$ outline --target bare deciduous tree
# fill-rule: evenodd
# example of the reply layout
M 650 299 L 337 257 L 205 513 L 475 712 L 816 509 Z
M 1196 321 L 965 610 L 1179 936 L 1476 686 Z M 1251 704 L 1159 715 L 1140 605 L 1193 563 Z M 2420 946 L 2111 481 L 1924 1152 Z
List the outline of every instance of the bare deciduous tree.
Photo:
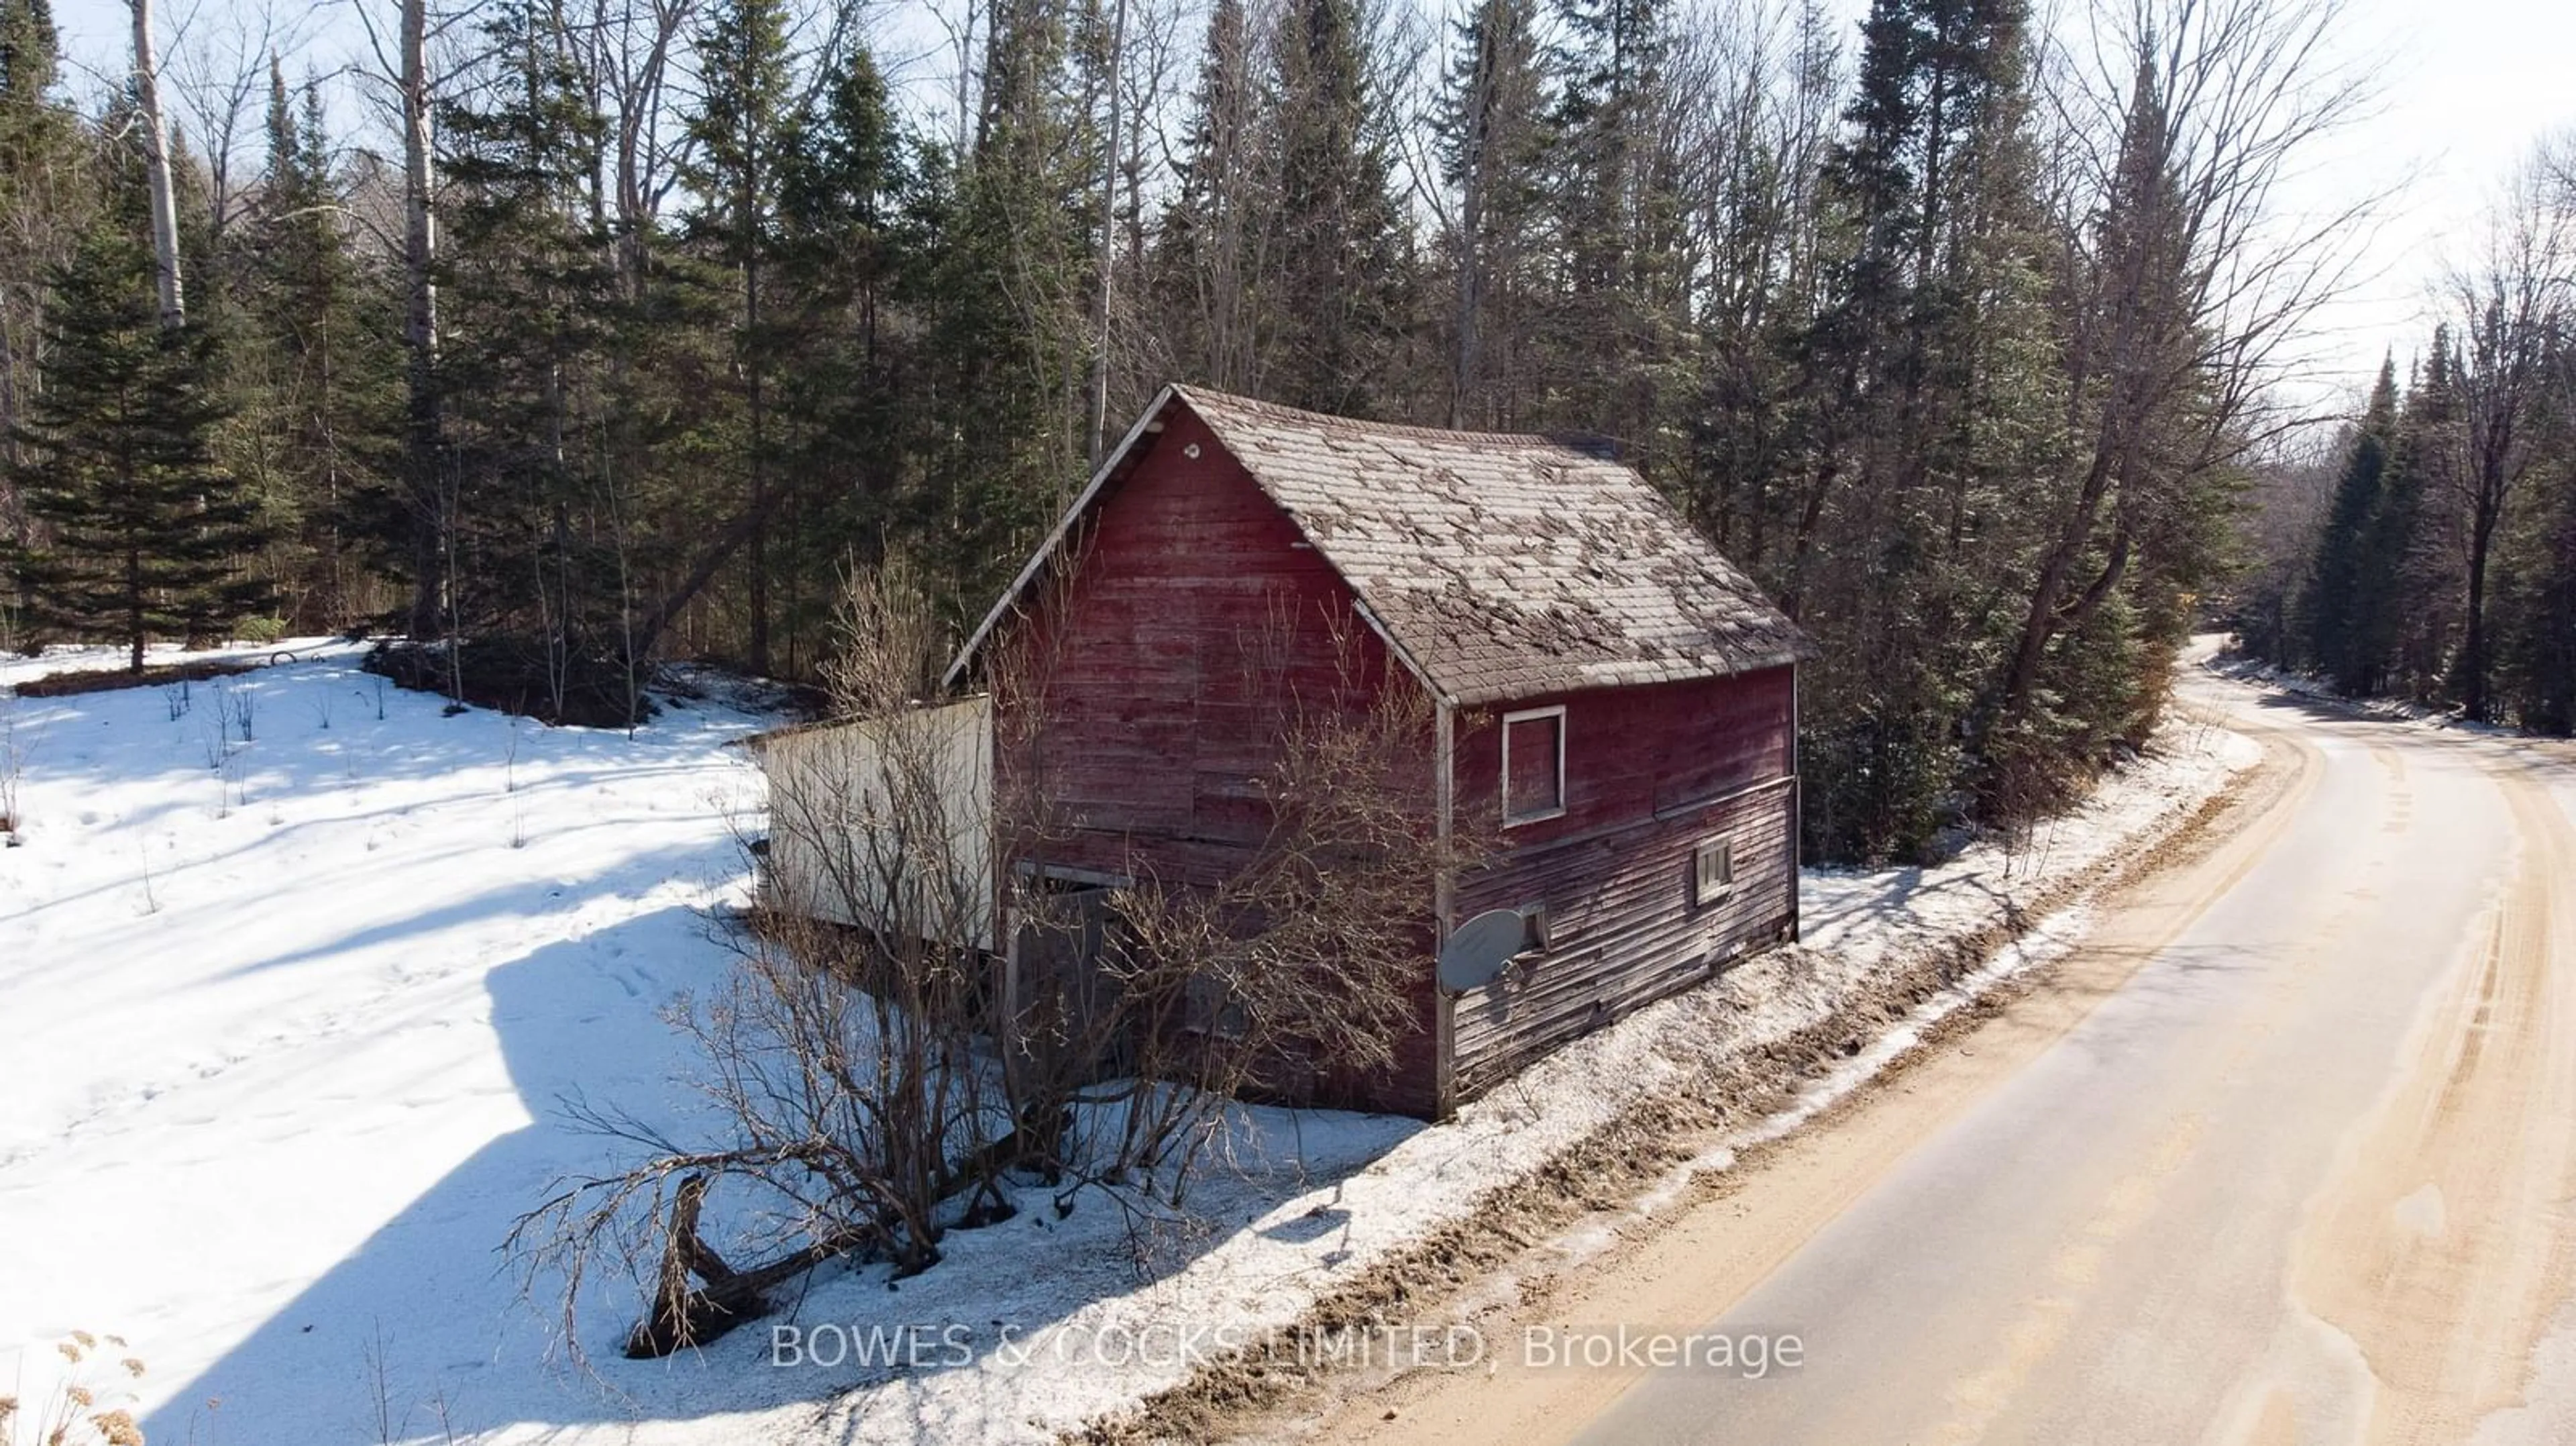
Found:
M 261 107 L 267 102 L 272 71 L 283 56 L 306 51 L 314 12 L 288 13 L 271 0 L 214 7 L 198 0 L 180 12 L 166 69 L 186 130 L 202 151 L 207 215 L 214 238 L 220 244 L 252 199 L 243 174 L 246 164 L 255 182 L 259 166 L 245 154 L 259 136 Z
M 2564 371 L 2572 328 L 2576 330 L 2576 219 L 2546 151 L 2517 175 L 2489 227 L 2481 260 L 2453 274 L 2446 307 L 2462 348 L 2453 376 L 2460 406 L 2459 457 L 2440 473 L 2448 481 L 2460 526 L 2465 591 L 2465 631 L 2454 667 L 2453 692 L 2470 718 L 2489 718 L 2492 664 L 2489 613 L 2490 576 L 2501 528 L 2514 497 L 2547 454 L 2539 419 L 2545 408 L 2566 398 Z
M 2025 709 L 2050 644 L 2081 627 L 2121 583 L 2146 530 L 2175 513 L 2178 493 L 2301 419 L 2266 411 L 2309 321 L 2354 281 L 2358 236 L 2383 197 L 2364 194 L 2325 219 L 2285 217 L 2278 192 L 2315 140 L 2355 118 L 2372 94 L 2359 74 L 2324 59 L 2344 13 L 2339 0 L 2132 0 L 2125 12 L 2090 26 L 2091 53 L 2061 52 L 2045 71 L 2054 152 L 2072 183 L 2059 191 L 2069 371 L 2065 428 L 2073 443 L 2069 484 L 2049 492 L 2052 532 L 2038 560 L 1999 708 L 2009 720 Z

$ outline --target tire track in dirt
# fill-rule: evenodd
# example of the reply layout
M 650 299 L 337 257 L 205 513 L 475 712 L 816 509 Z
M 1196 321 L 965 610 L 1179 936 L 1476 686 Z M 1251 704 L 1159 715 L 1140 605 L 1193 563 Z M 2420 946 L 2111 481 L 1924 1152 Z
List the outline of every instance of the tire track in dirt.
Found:
M 2311 1202 L 2293 1252 L 2289 1284 L 2294 1301 L 2356 1346 L 2376 1385 L 2364 1439 L 2374 1442 L 2464 1441 L 2483 1415 L 2521 1403 L 2530 1356 L 2554 1313 L 2576 1288 L 2576 1243 L 2560 1227 L 2560 1208 L 2576 1191 L 2576 993 L 2553 970 L 2553 961 L 2576 961 L 2576 914 L 2558 894 L 2576 874 L 2576 829 L 2544 789 L 2507 763 L 2490 769 L 2515 821 L 2519 852 L 2509 882 L 2447 984 L 2426 1006 L 2388 1093 L 2347 1145 L 2334 1176 Z

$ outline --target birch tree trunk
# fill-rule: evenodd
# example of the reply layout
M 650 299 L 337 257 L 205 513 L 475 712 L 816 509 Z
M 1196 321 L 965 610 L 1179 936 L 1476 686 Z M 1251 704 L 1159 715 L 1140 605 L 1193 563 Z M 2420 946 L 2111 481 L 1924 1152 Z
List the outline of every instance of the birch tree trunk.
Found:
M 168 152 L 167 130 L 161 103 L 152 29 L 151 0 L 130 0 L 134 43 L 134 78 L 144 144 L 161 324 L 166 330 L 185 326 L 185 312 L 174 195 Z
M 426 638 L 439 633 L 445 532 L 449 521 L 438 469 L 442 419 L 436 373 L 437 341 L 436 293 L 432 271 L 436 253 L 435 217 L 432 198 L 431 103 L 427 56 L 427 0 L 403 0 L 400 52 L 404 160 L 407 387 L 409 393 L 404 465 L 414 516 L 413 555 L 414 593 L 408 625 L 412 637 Z

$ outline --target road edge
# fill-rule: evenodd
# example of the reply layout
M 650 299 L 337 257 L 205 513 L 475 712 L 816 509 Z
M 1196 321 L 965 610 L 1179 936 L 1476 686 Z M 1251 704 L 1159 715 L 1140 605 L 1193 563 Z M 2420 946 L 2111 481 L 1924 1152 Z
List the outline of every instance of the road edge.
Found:
M 2297 773 L 2269 743 L 2262 763 L 2233 772 L 2196 804 L 2162 812 L 2125 836 L 2101 862 L 2070 873 L 2026 899 L 2005 901 L 1982 924 L 1914 946 L 1847 992 L 1823 1018 L 1784 1036 L 1711 1061 L 1671 1087 L 1644 1098 L 1530 1170 L 1491 1191 L 1468 1213 L 1433 1229 L 1319 1298 L 1293 1322 L 1244 1351 L 1201 1365 L 1181 1382 L 1060 1435 L 1059 1440 L 1107 1446 L 1219 1439 L 1303 1397 L 1336 1387 L 1378 1389 L 1394 1378 L 1366 1381 L 1329 1365 L 1330 1352 L 1297 1351 L 1296 1342 L 1416 1320 L 1591 1216 L 1628 1211 L 1723 1155 L 1729 1175 L 1760 1167 L 1763 1158 L 1840 1115 L 2052 977 L 2056 960 L 2009 972 L 1989 966 L 2052 917 L 2206 855 L 2228 836 L 2214 825 L 2232 813 L 2266 817 L 2293 791 Z M 1913 1036 L 1820 1108 L 1803 1103 L 1808 1094 L 1888 1037 L 1908 1029 Z M 1748 1137 L 1760 1142 L 1730 1149 L 1729 1141 Z

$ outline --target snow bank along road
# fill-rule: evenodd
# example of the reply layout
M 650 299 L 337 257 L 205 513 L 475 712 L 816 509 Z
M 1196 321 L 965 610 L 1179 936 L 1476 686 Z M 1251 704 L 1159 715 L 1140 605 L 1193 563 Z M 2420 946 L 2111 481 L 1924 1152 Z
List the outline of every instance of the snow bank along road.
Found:
M 1494 1372 L 1415 1373 L 1317 1423 L 1336 1440 L 1836 1443 L 2571 1442 L 2576 1431 L 2576 750 L 2378 720 L 2195 676 L 2183 697 L 2264 743 L 2270 765 L 2194 860 L 2132 887 L 2049 982 L 1754 1167 L 1704 1183 L 1699 1202 L 1507 1325 Z M 1805 1358 L 1796 1369 L 1652 1368 L 1538 1368 L 1519 1358 L 1527 1326 L 1727 1337 L 1797 1335 Z

